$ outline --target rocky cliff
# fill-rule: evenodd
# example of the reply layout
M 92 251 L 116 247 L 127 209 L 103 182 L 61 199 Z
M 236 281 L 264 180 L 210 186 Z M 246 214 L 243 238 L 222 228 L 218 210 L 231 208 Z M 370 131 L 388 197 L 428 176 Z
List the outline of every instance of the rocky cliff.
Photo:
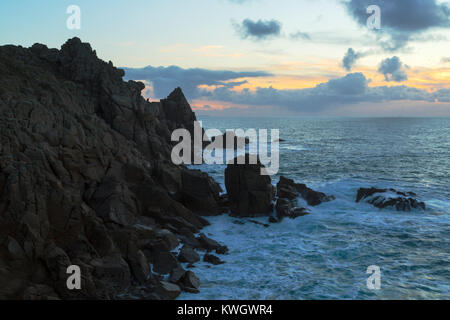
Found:
M 141 97 L 142 83 L 122 80 L 125 72 L 97 58 L 90 45 L 75 38 L 66 42 L 59 51 L 37 43 L 30 48 L 0 46 L 0 299 L 88 299 L 111 299 L 123 297 L 140 297 L 156 299 L 174 298 L 183 290 L 195 293 L 199 281 L 192 272 L 184 271 L 173 251 L 183 242 L 188 249 L 204 249 L 210 238 L 194 236 L 208 223 L 199 214 L 218 212 L 220 187 L 206 174 L 173 165 L 170 159 L 171 145 L 171 130 L 178 128 L 192 129 L 195 116 L 180 89 L 176 89 L 168 98 L 157 103 L 149 103 Z M 66 286 L 68 265 L 78 265 L 82 270 L 81 290 L 69 290 Z M 172 283 L 162 281 L 160 274 L 170 274 Z

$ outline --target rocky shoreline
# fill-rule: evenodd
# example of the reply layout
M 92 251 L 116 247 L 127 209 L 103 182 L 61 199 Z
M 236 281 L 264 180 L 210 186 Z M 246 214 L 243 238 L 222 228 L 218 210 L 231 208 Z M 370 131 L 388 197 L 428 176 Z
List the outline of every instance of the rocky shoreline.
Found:
M 277 223 L 286 218 L 294 219 L 311 213 L 310 209 L 299 206 L 297 199 L 302 198 L 311 207 L 336 199 L 282 176 L 275 189 L 269 176 L 260 175 L 263 164 L 228 165 L 225 172 L 226 194 L 207 173 L 172 164 L 171 158 L 171 132 L 181 127 L 193 133 L 196 117 L 179 87 L 164 100 L 150 103 L 140 95 L 145 86 L 139 82 L 121 80 L 125 72 L 99 59 L 90 45 L 75 37 L 67 41 L 58 51 L 37 43 L 30 48 L 11 46 L 0 47 L 0 147 L 0 299 L 176 299 L 181 292 L 198 293 L 201 280 L 192 271 L 195 263 L 203 261 L 212 265 L 222 264 L 228 248 L 200 232 L 209 222 L 203 217 L 227 213 L 239 217 L 267 216 L 270 223 Z M 425 204 L 413 198 L 415 194 L 371 188 L 358 190 L 357 202 L 364 200 L 381 209 L 390 206 L 402 211 L 425 208 Z M 82 274 L 80 291 L 67 288 L 67 268 L 72 265 L 79 266 Z

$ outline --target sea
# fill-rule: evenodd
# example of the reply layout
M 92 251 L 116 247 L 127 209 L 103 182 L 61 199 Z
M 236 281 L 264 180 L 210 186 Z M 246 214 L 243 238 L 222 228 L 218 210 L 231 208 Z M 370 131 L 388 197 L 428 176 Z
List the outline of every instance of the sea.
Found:
M 280 223 L 265 227 L 244 219 L 225 215 L 207 218 L 211 225 L 201 231 L 230 248 L 229 253 L 221 257 L 226 263 L 217 267 L 201 262 L 192 269 L 201 281 L 200 294 L 183 293 L 179 299 L 253 299 L 257 300 L 352 299 L 450 299 L 450 118 L 306 118 L 296 117 L 284 118 L 200 117 L 204 129 L 236 129 L 278 129 L 280 133 L 279 157 L 280 171 L 271 178 L 275 186 L 281 175 L 306 184 L 313 189 L 336 196 L 336 200 L 310 208 L 311 214 L 294 220 L 285 219 Z M 365 202 L 355 203 L 358 188 L 371 186 L 415 192 L 420 200 L 425 202 L 427 210 L 415 210 L 408 212 L 398 212 L 394 209 L 378 209 Z M 190 166 L 207 172 L 220 183 L 225 192 L 224 175 L 225 165 L 204 165 Z M 372 266 L 379 268 L 379 286 L 375 288 L 367 284 Z M 251 219 L 263 223 L 268 223 L 267 217 Z M 301 206 L 308 206 L 299 199 Z

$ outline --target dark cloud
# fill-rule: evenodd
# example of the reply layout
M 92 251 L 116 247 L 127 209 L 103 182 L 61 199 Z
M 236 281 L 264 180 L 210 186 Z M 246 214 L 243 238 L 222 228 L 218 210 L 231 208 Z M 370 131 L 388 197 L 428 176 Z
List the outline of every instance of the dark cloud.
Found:
M 392 81 L 399 82 L 406 81 L 408 78 L 406 73 L 404 69 L 405 67 L 397 56 L 395 56 L 391 58 L 388 58 L 382 61 L 378 70 L 378 72 L 384 75 L 386 81 Z
M 378 5 L 381 10 L 381 30 L 377 31 L 380 40 L 380 44 L 385 50 L 394 51 L 405 47 L 409 41 L 413 40 L 419 34 L 437 28 L 450 28 L 450 8 L 448 4 L 440 3 L 436 0 L 351 0 L 345 3 L 347 9 L 351 15 L 361 26 L 366 27 L 368 16 L 366 10 L 369 5 Z M 387 35 L 387 39 L 382 37 Z M 420 41 L 420 38 L 415 39 Z
M 357 53 L 353 48 L 349 48 L 343 59 L 342 64 L 343 67 L 348 71 L 349 71 L 352 69 L 356 62 L 362 55 L 361 53 Z
M 294 33 L 292 33 L 290 34 L 290 38 L 294 40 L 311 40 L 311 38 L 309 34 L 305 32 L 298 31 Z
M 153 86 L 153 92 L 154 96 L 159 98 L 166 97 L 175 87 L 182 87 L 188 99 L 193 99 L 199 97 L 198 85 L 218 85 L 230 89 L 243 84 L 247 81 L 231 81 L 235 79 L 254 77 L 263 77 L 270 76 L 270 73 L 260 71 L 250 72 L 219 71 L 195 68 L 196 69 L 184 69 L 176 66 L 164 67 L 157 67 L 147 66 L 149 67 L 135 69 L 133 68 L 123 68 L 126 74 L 125 79 L 130 79 L 150 82 Z
M 235 24 L 235 28 L 236 28 L 243 38 L 251 38 L 257 40 L 263 40 L 268 38 L 280 36 L 281 34 L 281 23 L 276 20 L 263 20 L 253 21 L 250 19 L 246 19 L 240 24 Z

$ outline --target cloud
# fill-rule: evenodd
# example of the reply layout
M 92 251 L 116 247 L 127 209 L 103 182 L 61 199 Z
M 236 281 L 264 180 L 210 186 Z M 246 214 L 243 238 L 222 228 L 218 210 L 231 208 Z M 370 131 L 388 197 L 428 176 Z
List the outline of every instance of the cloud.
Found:
M 346 106 L 365 102 L 377 103 L 389 101 L 408 100 L 433 102 L 436 99 L 441 99 L 450 98 L 446 91 L 437 92 L 433 94 L 425 90 L 415 88 L 406 86 L 391 86 L 369 87 L 370 80 L 365 77 L 362 73 L 351 73 L 341 78 L 333 79 L 312 88 L 289 90 L 282 90 L 271 87 L 267 88 L 258 88 L 253 91 L 246 89 L 240 91 L 230 90 L 226 88 L 218 88 L 212 91 L 204 91 L 202 94 L 205 99 L 209 99 L 213 101 L 224 101 L 229 103 L 253 106 L 257 108 L 264 106 L 273 106 L 278 112 L 287 111 L 297 113 L 307 113 L 314 114 L 335 109 L 340 106 Z
M 222 86 L 228 89 L 244 84 L 247 81 L 231 81 L 236 79 L 271 76 L 270 73 L 259 71 L 243 72 L 239 72 L 223 70 L 210 70 L 197 68 L 193 69 L 184 69 L 177 66 L 161 67 L 155 67 L 149 66 L 144 68 L 123 68 L 126 74 L 125 79 L 141 80 L 151 84 L 154 96 L 158 98 L 166 97 L 175 87 L 182 87 L 188 99 L 193 99 L 198 97 L 199 93 L 198 86 L 202 85 L 211 86 Z
M 417 35 L 433 29 L 450 27 L 450 8 L 448 4 L 444 3 L 440 3 L 436 0 L 350 0 L 344 4 L 350 14 L 362 27 L 366 27 L 367 21 L 369 15 L 366 11 L 367 7 L 375 4 L 379 6 L 381 10 L 381 30 L 377 31 L 381 46 L 388 51 L 395 51 L 403 48 L 412 40 L 420 40 L 420 38 L 416 38 Z M 387 39 L 382 37 L 387 35 Z
M 353 48 L 349 48 L 342 61 L 342 66 L 348 71 L 350 71 L 352 69 L 356 62 L 362 55 L 361 53 L 358 53 L 353 50 Z
M 404 101 L 433 102 L 437 100 L 441 102 L 450 102 L 450 89 L 442 89 L 433 92 L 403 85 L 369 87 L 370 81 L 361 73 L 351 73 L 339 78 L 334 78 L 310 88 L 300 89 L 278 89 L 271 87 L 259 87 L 253 90 L 247 89 L 237 90 L 236 87 L 246 82 L 243 78 L 247 78 L 249 82 L 254 77 L 268 77 L 272 74 L 259 71 L 249 72 L 217 71 L 202 69 L 186 69 L 173 66 L 171 67 L 148 67 L 140 69 L 126 69 L 126 79 L 145 80 L 151 84 L 151 89 L 159 99 L 166 96 L 176 87 L 180 85 L 190 101 L 197 100 L 196 104 L 207 107 L 197 108 L 210 113 L 216 112 L 217 106 L 245 106 L 246 112 L 256 114 L 262 112 L 275 114 L 292 113 L 309 114 L 332 113 L 339 108 L 344 108 L 359 104 L 373 104 L 387 102 Z M 397 57 L 382 61 L 390 61 L 379 67 L 394 81 L 399 80 L 399 72 L 404 66 Z
M 450 57 L 444 57 L 441 59 L 442 63 L 450 63 Z
M 311 40 L 311 38 L 309 34 L 305 32 L 298 31 L 294 33 L 292 33 L 290 34 L 290 38 L 294 40 Z
M 250 19 L 246 19 L 240 24 L 234 24 L 235 27 L 241 35 L 242 38 L 251 38 L 255 40 L 262 40 L 267 39 L 272 37 L 276 37 L 281 35 L 281 28 L 282 26 L 280 22 L 276 20 L 263 20 L 253 21 Z
M 382 61 L 378 70 L 378 72 L 384 75 L 386 81 L 392 81 L 399 82 L 406 81 L 408 78 L 406 73 L 404 69 L 404 66 L 400 60 L 397 56 L 395 56 L 391 58 L 388 58 Z

